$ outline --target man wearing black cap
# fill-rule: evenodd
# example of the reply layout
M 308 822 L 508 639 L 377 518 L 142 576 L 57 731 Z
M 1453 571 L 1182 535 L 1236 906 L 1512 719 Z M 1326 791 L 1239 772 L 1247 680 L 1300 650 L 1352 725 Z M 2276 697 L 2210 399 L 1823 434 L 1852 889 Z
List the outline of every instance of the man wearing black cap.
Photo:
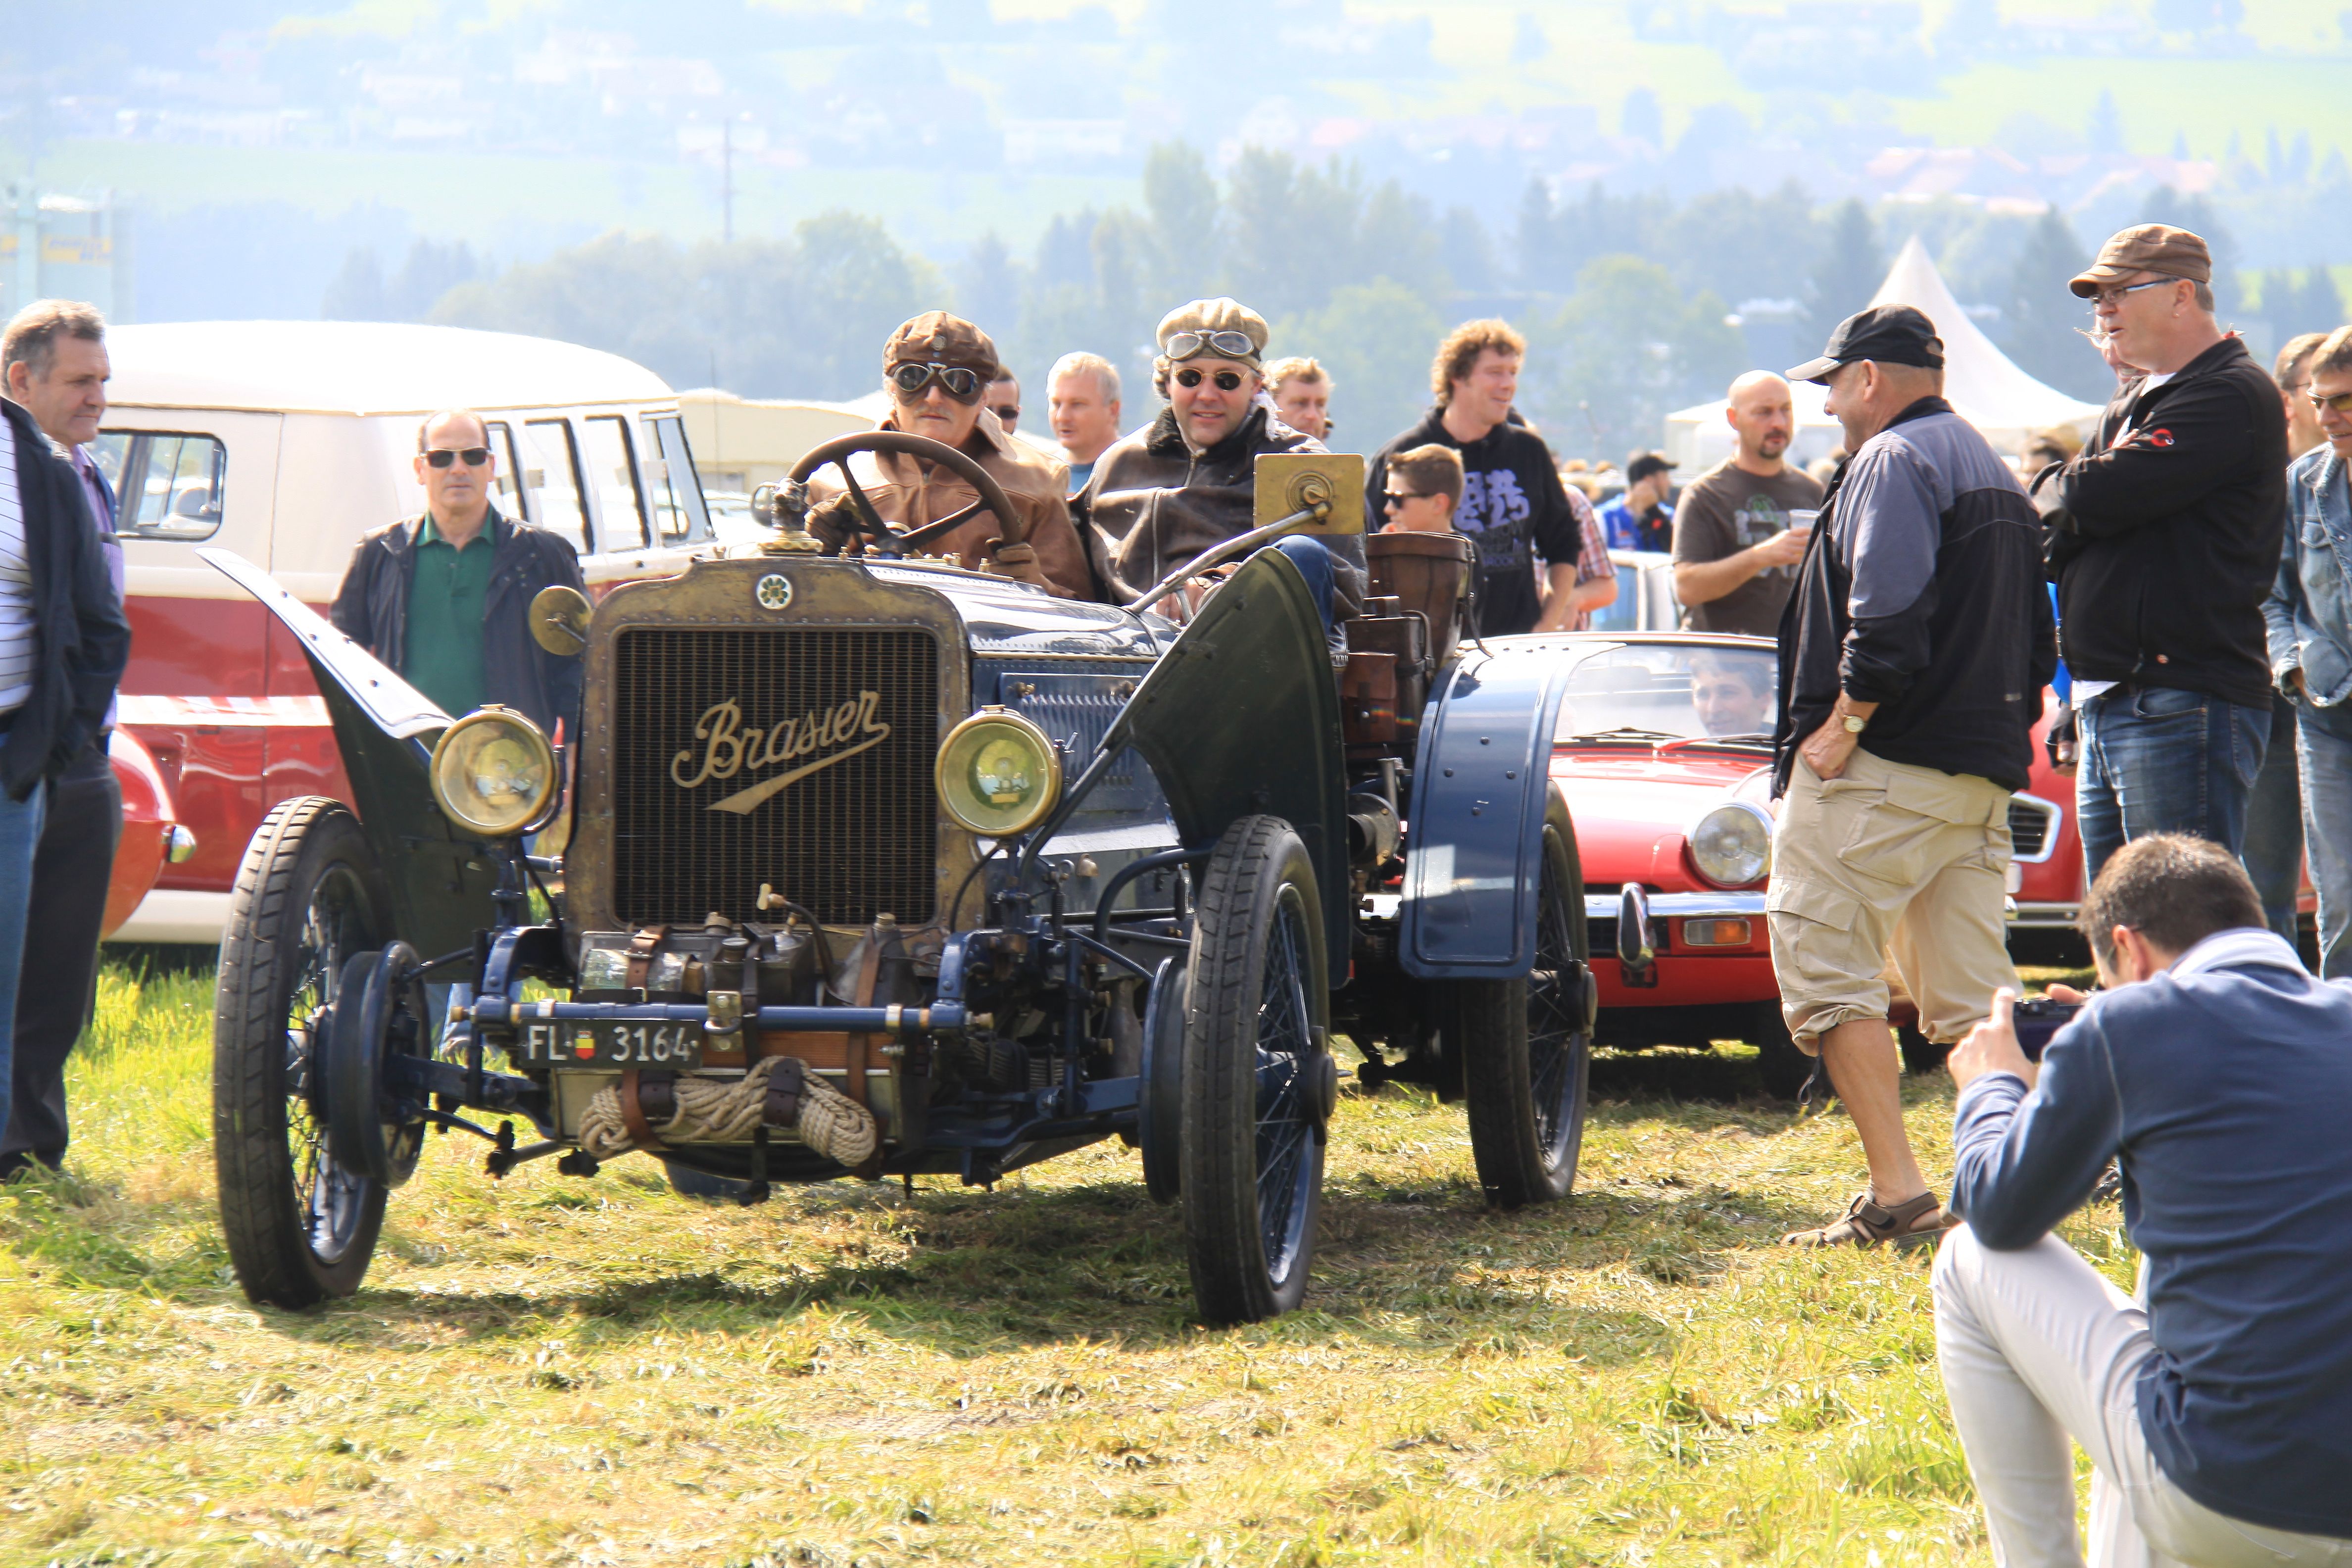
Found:
M 1626 490 L 1599 510 L 1599 520 L 1610 548 L 1662 552 L 1672 550 L 1673 509 L 1666 504 L 1673 466 L 1663 454 L 1652 451 L 1634 454 L 1625 468 Z
M 2090 881 L 2124 842 L 2155 832 L 2188 832 L 2242 851 L 2247 804 L 2271 731 L 2272 682 L 2262 607 L 2279 568 L 2285 509 L 2286 425 L 2276 386 L 2238 338 L 2223 334 L 2214 316 L 2208 247 L 2194 233 L 2152 223 L 2117 232 L 2070 289 L 2093 303 L 2095 319 L 2120 360 L 2141 372 L 2121 386 L 2081 454 L 2036 479 L 2034 500 L 2049 528 L 2048 571 L 2059 586 L 2061 632 L 2081 729 L 2077 818 Z
M 2004 461 L 1941 397 L 1943 346 L 1925 314 L 1900 305 L 1873 307 L 1840 324 L 1822 356 L 1787 374 L 1825 384 L 1852 456 L 1833 478 L 1779 628 L 1782 684 L 1773 786 L 1783 796 L 1766 910 L 1784 1018 L 1800 1049 L 1820 1056 L 1863 1141 L 1871 1185 L 1835 1223 L 1787 1237 L 1793 1245 L 1871 1245 L 1933 1239 L 1948 1223 L 1914 1158 L 1903 1126 L 1884 960 L 1890 952 L 1931 1042 L 1955 1043 L 1989 1013 L 1994 991 L 2017 983 L 2004 946 L 2010 795 L 2028 783 L 2032 729 L 2056 660 L 2033 507 Z

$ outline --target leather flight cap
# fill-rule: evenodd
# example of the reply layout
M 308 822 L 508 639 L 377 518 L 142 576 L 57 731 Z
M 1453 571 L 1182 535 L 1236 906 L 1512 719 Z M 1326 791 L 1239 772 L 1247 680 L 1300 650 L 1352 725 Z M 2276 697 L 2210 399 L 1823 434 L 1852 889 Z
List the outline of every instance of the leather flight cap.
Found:
M 1944 368 L 1943 345 L 1928 316 L 1907 304 L 1874 305 L 1845 320 L 1833 331 L 1822 356 L 1786 372 L 1789 381 L 1822 382 L 1840 365 L 1862 361 L 1937 369 Z
M 2106 241 L 2093 266 L 2069 282 L 2070 290 L 2079 298 L 2093 298 L 2100 289 L 2144 272 L 2210 285 L 2211 279 L 2211 260 L 2206 242 L 2193 232 L 2163 224 L 2145 224 L 2120 230 Z
M 973 370 L 986 381 L 995 381 L 1002 369 L 992 340 L 975 324 L 943 311 L 925 311 L 901 325 L 889 338 L 884 352 L 885 373 L 902 363 L 934 363 Z

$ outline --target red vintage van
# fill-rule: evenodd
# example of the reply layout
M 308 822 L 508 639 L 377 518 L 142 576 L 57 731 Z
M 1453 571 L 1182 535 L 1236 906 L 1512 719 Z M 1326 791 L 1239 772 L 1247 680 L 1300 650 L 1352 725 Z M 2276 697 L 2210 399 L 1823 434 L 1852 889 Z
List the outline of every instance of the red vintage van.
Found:
M 321 610 L 331 601 L 356 542 L 365 531 L 424 508 L 411 464 L 420 419 L 439 408 L 468 406 L 484 414 L 496 458 L 495 503 L 508 518 L 560 532 L 578 548 L 590 585 L 674 574 L 711 543 L 710 528 L 674 394 L 657 375 L 619 356 L 549 340 L 440 327 L 366 323 L 244 321 L 121 326 L 110 330 L 110 411 L 93 452 L 117 489 L 133 644 L 119 718 L 151 753 L 197 847 L 184 863 L 164 866 L 158 883 L 111 936 L 116 942 L 216 942 L 236 873 L 252 832 L 274 803 L 298 794 L 351 796 L 309 668 L 259 605 L 194 553 L 203 544 L 236 551 Z

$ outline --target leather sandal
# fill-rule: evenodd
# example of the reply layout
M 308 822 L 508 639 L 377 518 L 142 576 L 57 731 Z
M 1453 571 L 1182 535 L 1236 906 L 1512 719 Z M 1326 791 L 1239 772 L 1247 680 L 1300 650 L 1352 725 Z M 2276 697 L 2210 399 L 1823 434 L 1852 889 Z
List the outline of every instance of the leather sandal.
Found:
M 1868 1190 L 1856 1196 L 1843 1217 L 1822 1227 L 1790 1233 L 1783 1237 L 1783 1245 L 1809 1247 L 1851 1246 L 1867 1248 L 1890 1242 L 1899 1248 L 1933 1243 L 1960 1221 L 1943 1210 L 1936 1194 L 1930 1191 L 1890 1208 L 1877 1204 Z

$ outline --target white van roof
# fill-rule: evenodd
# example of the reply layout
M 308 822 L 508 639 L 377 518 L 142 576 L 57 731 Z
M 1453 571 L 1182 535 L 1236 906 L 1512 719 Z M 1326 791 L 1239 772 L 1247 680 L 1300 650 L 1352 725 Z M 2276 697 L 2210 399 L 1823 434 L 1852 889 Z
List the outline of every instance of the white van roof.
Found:
M 124 405 L 365 415 L 417 415 L 455 406 L 508 409 L 664 399 L 672 394 L 660 376 L 618 355 L 549 339 L 440 326 L 334 321 L 222 321 L 116 326 L 106 333 L 113 376 L 107 390 L 110 403 Z

